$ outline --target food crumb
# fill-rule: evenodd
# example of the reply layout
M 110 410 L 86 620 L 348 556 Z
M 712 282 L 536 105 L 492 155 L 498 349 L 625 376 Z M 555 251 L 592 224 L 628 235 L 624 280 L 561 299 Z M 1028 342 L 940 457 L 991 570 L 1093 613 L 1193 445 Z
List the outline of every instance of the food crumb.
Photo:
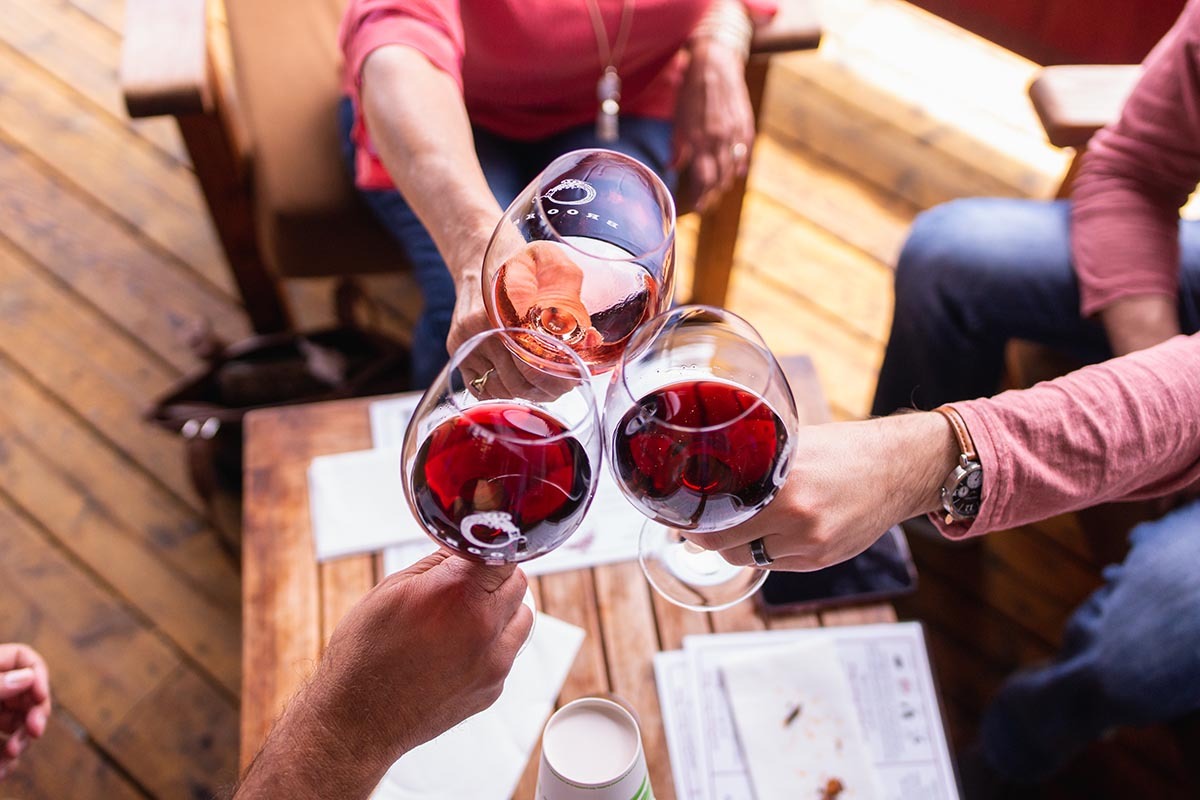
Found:
M 786 717 L 783 722 L 784 727 L 788 727 L 796 721 L 802 713 L 803 707 L 801 704 L 796 704 Z
M 830 778 L 823 789 L 822 800 L 836 800 L 845 788 L 842 782 L 836 778 Z

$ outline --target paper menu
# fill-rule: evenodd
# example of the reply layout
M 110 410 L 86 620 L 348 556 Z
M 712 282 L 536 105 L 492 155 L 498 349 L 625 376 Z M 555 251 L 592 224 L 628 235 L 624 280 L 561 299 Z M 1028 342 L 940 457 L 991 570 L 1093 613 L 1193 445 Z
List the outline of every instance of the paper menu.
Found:
M 881 800 L 884 792 L 860 727 L 851 690 L 834 642 L 826 639 L 792 643 L 761 652 L 757 650 L 723 659 L 722 679 L 736 726 L 738 741 L 758 797 L 821 797 L 829 786 L 839 787 L 838 800 Z
M 689 666 L 687 656 L 683 651 L 662 651 L 655 654 L 653 662 L 659 699 L 660 711 L 664 729 L 667 733 L 669 753 L 677 800 L 703 800 L 707 797 L 700 783 L 701 768 L 699 762 L 699 737 L 691 734 L 698 732 L 698 720 L 689 681 Z
M 724 660 L 743 656 L 755 648 L 776 648 L 787 642 L 832 641 L 850 686 L 866 744 L 879 775 L 885 800 L 958 800 L 957 789 L 920 625 L 916 623 L 855 626 L 686 637 L 678 656 L 687 666 L 686 672 L 671 668 L 675 654 L 655 662 L 661 705 L 696 709 L 698 718 L 688 726 L 671 724 L 682 716 L 663 713 L 676 784 L 690 786 L 688 800 L 774 800 L 769 796 L 756 796 L 741 749 L 722 678 Z

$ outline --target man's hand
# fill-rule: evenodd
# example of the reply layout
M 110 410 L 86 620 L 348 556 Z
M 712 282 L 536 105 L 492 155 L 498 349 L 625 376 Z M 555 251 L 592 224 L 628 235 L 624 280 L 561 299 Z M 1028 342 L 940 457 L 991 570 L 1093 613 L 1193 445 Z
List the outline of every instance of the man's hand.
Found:
M 527 583 L 524 574 L 515 568 L 480 565 L 442 551 L 385 580 L 362 598 L 339 624 L 310 683 L 295 696 L 250 769 L 236 797 L 365 797 L 397 758 L 496 702 L 517 652 L 532 628 L 532 614 L 522 602 Z
M 1114 356 L 1120 356 L 1154 346 L 1181 333 L 1180 322 L 1175 300 L 1167 295 L 1139 295 L 1117 301 L 1100 311 L 1099 316 L 1106 330 Z
M 44 661 L 36 651 L 24 644 L 0 644 L 0 781 L 5 778 L 32 740 L 40 738 L 44 735 L 51 710 L 51 699 L 48 670 Z
M 679 93 L 675 115 L 673 168 L 690 168 L 692 197 L 681 198 L 681 205 L 692 205 L 700 211 L 706 211 L 731 184 L 735 177 L 747 173 L 749 149 L 755 136 L 754 116 L 745 82 L 743 62 L 740 53 L 716 41 L 700 41 L 692 46 L 691 59 Z
M 959 455 L 951 427 L 939 413 L 903 414 L 869 421 L 801 427 L 794 440 L 793 464 L 786 483 L 771 504 L 745 523 L 722 532 L 688 535 L 688 539 L 709 550 L 718 550 L 732 565 L 753 566 L 749 543 L 761 537 L 767 554 L 775 560 L 770 569 L 790 571 L 811 571 L 844 561 L 864 551 L 895 523 L 939 508 L 939 489 Z

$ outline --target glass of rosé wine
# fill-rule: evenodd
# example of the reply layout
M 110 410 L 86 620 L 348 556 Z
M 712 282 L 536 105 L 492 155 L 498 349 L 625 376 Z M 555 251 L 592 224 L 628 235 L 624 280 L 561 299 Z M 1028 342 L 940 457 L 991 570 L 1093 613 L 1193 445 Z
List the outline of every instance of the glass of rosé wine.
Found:
M 561 351 L 546 349 L 537 333 L 570 347 L 596 375 L 612 370 L 637 326 L 667 309 L 673 297 L 674 269 L 675 207 L 670 191 L 653 171 L 632 157 L 604 149 L 585 149 L 564 154 L 549 164 L 508 207 L 494 232 L 484 257 L 481 289 L 492 325 L 522 329 L 511 337 L 520 350 L 536 357 L 562 361 Z
M 678 307 L 646 324 L 635 334 L 611 377 L 605 407 L 606 442 L 612 473 L 625 496 L 649 519 L 640 533 L 639 561 L 651 585 L 669 601 L 692 610 L 713 611 L 726 608 L 754 594 L 766 579 L 767 570 L 730 565 L 720 554 L 696 545 L 706 535 L 744 522 L 770 503 L 787 477 L 798 418 L 792 393 L 782 370 L 756 330 L 742 318 L 721 309 L 695 305 Z
M 561 342 L 525 330 L 489 329 L 463 343 L 422 397 L 409 424 L 402 447 L 402 484 L 410 508 L 433 540 L 462 557 L 487 564 L 519 563 L 543 555 L 561 545 L 578 527 L 594 495 L 602 457 L 601 428 L 590 372 L 575 352 Z M 539 355 L 515 356 L 514 335 L 536 336 Z

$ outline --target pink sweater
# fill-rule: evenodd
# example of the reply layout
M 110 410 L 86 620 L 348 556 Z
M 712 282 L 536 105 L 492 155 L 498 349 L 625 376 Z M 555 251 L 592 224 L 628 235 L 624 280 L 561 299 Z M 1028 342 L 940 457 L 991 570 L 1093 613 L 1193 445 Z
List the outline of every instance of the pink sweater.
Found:
M 1179 255 L 1178 240 L 1179 210 L 1200 181 L 1200 0 L 1191 0 L 1173 28 L 1144 62 L 1144 74 L 1124 107 L 1119 121 L 1097 133 L 1089 147 L 1073 190 L 1072 253 L 1080 285 L 1082 314 L 1091 315 L 1123 297 L 1146 294 L 1176 296 L 1178 289 Z
M 1158 346 L 1096 365 L 1026 390 L 1005 392 L 993 398 L 954 403 L 969 428 L 983 467 L 985 492 L 980 514 L 969 527 L 938 525 L 951 538 L 987 533 L 1108 501 L 1145 499 L 1169 494 L 1200 482 L 1200 334 L 1176 337 Z
M 603 66 L 587 0 L 350 0 L 338 38 L 344 55 L 344 91 L 355 103 L 358 184 L 362 189 L 392 188 L 392 183 L 372 148 L 361 116 L 358 92 L 362 65 L 371 51 L 392 43 L 414 48 L 458 82 L 472 123 L 511 139 L 534 141 L 594 120 L 597 112 L 597 85 Z M 627 45 L 617 64 L 622 80 L 622 113 L 670 120 L 683 67 L 679 52 L 712 0 L 597 0 L 611 47 L 617 37 L 624 3 L 632 7 Z M 743 0 L 755 20 L 769 19 L 776 7 L 776 0 Z

